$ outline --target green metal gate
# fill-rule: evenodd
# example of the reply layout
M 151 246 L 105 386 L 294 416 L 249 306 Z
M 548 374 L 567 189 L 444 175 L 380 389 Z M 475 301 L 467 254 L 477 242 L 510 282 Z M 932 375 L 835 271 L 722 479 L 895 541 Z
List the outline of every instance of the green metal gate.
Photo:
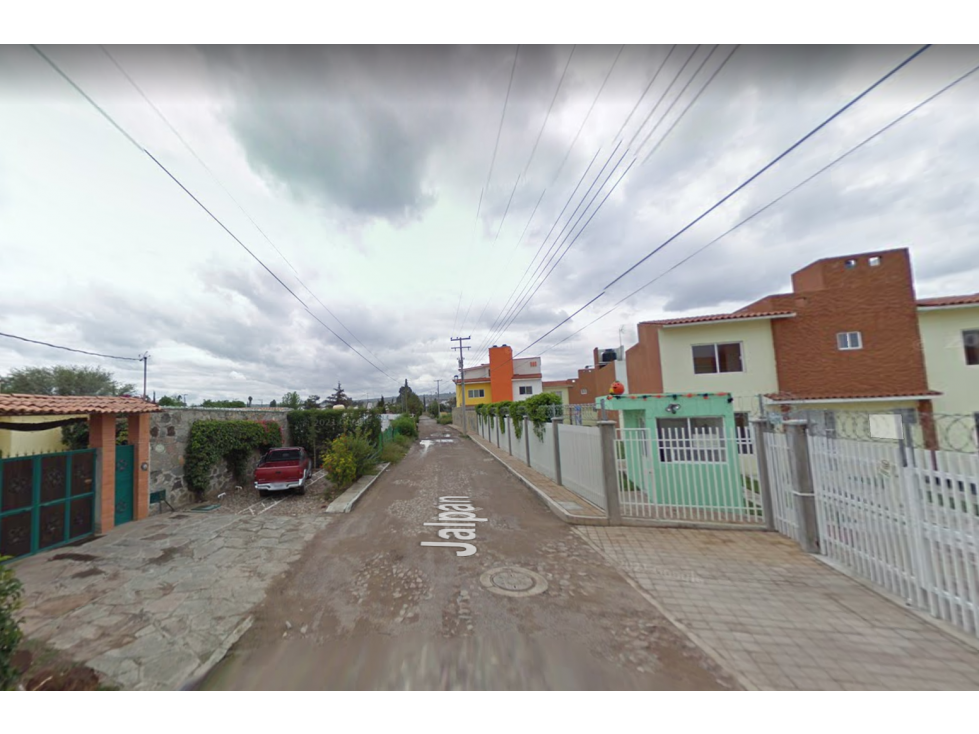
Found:
M 115 465 L 115 502 L 114 525 L 119 526 L 134 519 L 134 445 L 117 445 L 116 450 Z
M 0 460 L 0 556 L 24 556 L 79 540 L 93 534 L 96 507 L 95 500 L 97 482 L 95 449 L 80 450 Z

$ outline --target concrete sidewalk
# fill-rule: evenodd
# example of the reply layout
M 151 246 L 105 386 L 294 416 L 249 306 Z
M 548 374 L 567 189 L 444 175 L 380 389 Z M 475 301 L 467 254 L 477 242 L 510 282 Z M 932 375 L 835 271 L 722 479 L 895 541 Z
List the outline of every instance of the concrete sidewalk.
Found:
M 625 572 L 660 610 L 739 679 L 745 687 L 772 690 L 979 690 L 979 649 L 960 640 L 804 553 L 790 540 L 773 533 L 675 529 L 578 526 L 573 530 Z

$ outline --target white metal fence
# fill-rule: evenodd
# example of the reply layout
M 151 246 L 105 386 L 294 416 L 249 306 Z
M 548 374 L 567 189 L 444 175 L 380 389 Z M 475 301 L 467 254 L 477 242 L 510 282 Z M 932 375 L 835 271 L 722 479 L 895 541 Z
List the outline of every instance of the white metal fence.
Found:
M 907 448 L 897 443 L 878 443 L 809 436 L 809 443 L 821 552 L 849 570 L 939 618 L 979 637 L 979 480 L 979 457 L 972 454 Z
M 734 436 L 714 429 L 692 430 L 634 428 L 619 430 L 616 442 L 617 480 L 620 509 L 623 517 L 647 518 L 652 520 L 729 524 L 760 524 L 764 522 L 758 466 L 752 429 L 738 430 Z
M 772 498 L 773 525 L 776 530 L 798 542 L 802 541 L 798 520 L 796 504 L 796 494 L 798 490 L 793 476 L 792 459 L 787 437 L 782 431 L 762 431 L 762 438 L 765 442 L 769 482 Z

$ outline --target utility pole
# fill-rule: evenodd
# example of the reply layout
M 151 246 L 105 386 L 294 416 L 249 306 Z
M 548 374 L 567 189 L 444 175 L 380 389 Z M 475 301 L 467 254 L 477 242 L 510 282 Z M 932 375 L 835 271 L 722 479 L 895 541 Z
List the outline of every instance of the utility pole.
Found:
M 450 338 L 450 341 L 459 342 L 458 346 L 451 349 L 459 351 L 459 356 L 458 363 L 460 372 L 463 420 L 462 430 L 464 435 L 468 435 L 468 423 L 466 411 L 466 393 L 464 369 L 464 361 L 463 350 L 467 350 L 471 347 L 462 345 L 462 341 L 469 341 L 471 337 L 458 337 Z
M 143 362 L 144 382 L 144 387 L 142 396 L 145 401 L 148 397 L 147 390 L 147 366 L 149 354 L 145 353 L 138 358 Z
M 437 415 L 440 415 L 440 380 L 437 380 L 437 403 L 436 401 L 437 409 Z

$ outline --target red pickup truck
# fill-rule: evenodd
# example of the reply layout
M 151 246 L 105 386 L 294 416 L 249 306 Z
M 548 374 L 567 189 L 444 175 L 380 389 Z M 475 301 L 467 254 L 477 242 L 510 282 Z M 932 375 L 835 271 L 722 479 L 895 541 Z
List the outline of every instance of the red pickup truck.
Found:
M 272 449 L 263 456 L 255 471 L 254 481 L 261 497 L 267 496 L 271 492 L 294 490 L 298 494 L 304 494 L 307 482 L 312 474 L 312 460 L 302 447 L 286 447 Z

